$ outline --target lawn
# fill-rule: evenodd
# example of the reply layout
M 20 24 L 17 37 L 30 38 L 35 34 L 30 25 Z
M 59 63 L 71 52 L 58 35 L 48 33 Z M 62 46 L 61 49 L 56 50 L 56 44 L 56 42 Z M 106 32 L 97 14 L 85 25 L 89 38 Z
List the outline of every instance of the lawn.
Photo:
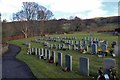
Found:
M 56 50 L 52 49 L 51 51 L 55 51 L 56 53 L 56 61 L 57 59 L 57 54 L 58 52 L 62 52 L 63 54 L 63 67 L 57 66 L 55 64 L 51 64 L 46 60 L 42 60 L 38 59 L 38 57 L 34 55 L 29 55 L 25 54 L 27 53 L 27 47 L 23 45 L 22 46 L 22 42 L 26 41 L 30 42 L 32 47 L 35 47 L 40 48 L 45 47 L 42 44 L 38 43 L 31 42 L 31 40 L 38 39 L 40 38 L 38 37 L 35 37 L 31 38 L 17 40 L 9 41 L 10 42 L 8 43 L 15 44 L 21 47 L 21 51 L 17 56 L 18 59 L 25 62 L 30 68 L 35 76 L 38 78 L 79 78 L 83 79 L 84 77 L 84 80 L 88 78 L 97 77 L 97 71 L 100 66 L 103 66 L 103 58 L 98 58 L 98 56 L 96 55 L 87 54 L 83 54 L 77 51 L 70 50 L 64 51 L 60 50 Z M 90 76 L 86 77 L 87 76 L 81 76 L 79 70 L 79 58 L 81 57 L 85 57 L 89 58 L 90 69 L 89 73 L 90 71 Z M 109 45 L 110 47 L 110 43 L 114 40 L 118 41 L 118 37 L 116 36 L 112 36 L 108 34 L 96 33 L 92 33 L 94 37 L 96 37 L 100 39 L 108 40 Z M 72 63 L 73 71 L 69 72 L 63 72 L 62 70 L 65 65 L 65 56 L 66 54 L 70 54 L 72 57 Z M 65 34 L 67 35 L 63 34 L 58 35 L 60 34 L 49 35 L 52 36 L 70 36 L 68 37 L 76 36 L 77 40 L 80 40 L 85 37 L 83 36 L 88 36 L 89 33 L 85 32 L 81 32 L 83 33 Z M 115 67 L 118 67 L 118 62 L 120 57 L 116 57 L 115 60 L 116 58 L 117 66 Z M 48 42 L 53 44 L 54 43 L 58 44 L 58 42 L 52 42 L 48 41 Z M 119 72 L 117 69 L 117 73 L 119 76 L 118 72 Z M 88 50 L 91 51 L 91 48 Z M 110 57 L 112 56 L 107 56 Z M 109 46 L 108 48 L 110 48 Z

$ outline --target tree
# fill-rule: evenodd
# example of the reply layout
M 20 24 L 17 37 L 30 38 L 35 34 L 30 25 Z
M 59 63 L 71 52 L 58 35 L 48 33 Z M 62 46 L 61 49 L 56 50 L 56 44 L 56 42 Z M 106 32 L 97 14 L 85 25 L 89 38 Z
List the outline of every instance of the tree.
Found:
M 13 14 L 13 21 L 27 21 L 28 22 L 32 20 L 49 20 L 53 15 L 53 13 L 49 10 L 48 10 L 43 6 L 36 4 L 38 3 L 32 2 L 23 2 L 22 10 L 18 11 L 20 12 L 14 13 Z M 23 25 L 21 29 L 21 31 L 25 36 L 26 39 L 27 37 L 28 29 L 30 32 L 29 27 L 29 25 Z

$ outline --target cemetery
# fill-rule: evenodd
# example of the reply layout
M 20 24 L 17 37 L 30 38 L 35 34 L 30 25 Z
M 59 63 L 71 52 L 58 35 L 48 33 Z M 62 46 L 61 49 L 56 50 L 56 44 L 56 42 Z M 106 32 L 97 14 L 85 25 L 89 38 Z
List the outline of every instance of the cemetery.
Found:
M 27 0 L 28 2 L 21 0 L 13 0 L 13 2 L 6 0 L 1 0 L 1 7 L 8 8 L 5 12 L 4 9 L 0 8 L 0 23 L 1 29 L 0 33 L 2 34 L 0 39 L 0 50 L 2 50 L 2 56 L 0 53 L 0 70 L 1 76 L 0 74 L 0 79 L 16 79 L 14 80 L 21 79 L 40 80 L 44 79 L 49 80 L 57 79 L 80 80 L 120 80 L 120 70 L 119 66 L 120 62 L 120 47 L 119 43 L 120 43 L 118 39 L 120 34 L 120 29 L 118 24 L 120 16 L 118 14 L 117 9 L 119 8 L 120 2 L 116 2 L 114 3 L 96 0 L 87 1 L 85 0 L 63 0 L 65 1 L 59 0 L 46 0 L 46 2 L 41 0 L 33 0 L 36 2 L 31 2 L 31 0 Z
M 97 79 L 101 74 L 98 73 L 103 69 L 103 73 L 102 74 L 107 80 L 109 74 L 108 70 L 112 68 L 115 68 L 116 71 L 115 76 L 117 79 L 119 76 L 118 69 L 118 65 L 119 55 L 120 55 L 118 51 L 118 37 L 116 36 L 112 36 L 107 34 L 99 33 L 95 33 L 94 35 L 90 36 L 89 33 L 85 32 L 80 32 L 82 33 L 78 33 L 63 35 L 65 34 L 58 35 L 58 34 L 46 36 L 39 36 L 31 38 L 18 40 L 11 41 L 8 43 L 12 43 L 17 45 L 21 47 L 21 51 L 18 55 L 17 58 L 27 63 L 30 68 L 35 76 L 38 78 L 86 78 Z M 99 69 L 100 67 L 100 71 Z

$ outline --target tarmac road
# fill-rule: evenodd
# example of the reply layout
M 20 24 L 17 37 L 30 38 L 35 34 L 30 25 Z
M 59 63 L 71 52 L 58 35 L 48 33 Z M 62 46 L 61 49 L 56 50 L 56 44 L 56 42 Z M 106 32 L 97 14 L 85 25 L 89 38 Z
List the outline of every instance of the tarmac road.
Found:
M 22 79 L 26 80 L 27 79 L 32 80 L 36 80 L 36 78 L 31 71 L 27 64 L 17 59 L 16 60 L 16 56 L 20 51 L 21 50 L 20 47 L 10 44 L 9 46 L 9 50 L 5 53 L 3 54 L 2 59 L 2 78 L 3 80 L 6 79 L 16 79 L 14 80 L 19 79 L 21 79 L 24 80 Z

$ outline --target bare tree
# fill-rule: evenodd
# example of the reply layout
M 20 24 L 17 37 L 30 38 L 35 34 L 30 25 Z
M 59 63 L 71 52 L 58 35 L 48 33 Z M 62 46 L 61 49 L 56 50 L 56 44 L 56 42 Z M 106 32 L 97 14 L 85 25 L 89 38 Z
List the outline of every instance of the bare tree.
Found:
M 22 10 L 16 13 L 13 13 L 13 21 L 27 21 L 28 23 L 33 20 L 46 20 L 50 19 L 53 15 L 53 13 L 49 10 L 48 10 L 43 6 L 36 4 L 38 3 L 32 2 L 23 2 Z M 25 38 L 27 38 L 28 32 L 29 30 L 30 32 L 29 25 L 24 25 L 20 27 L 23 27 L 21 28 L 21 32 L 25 35 Z

